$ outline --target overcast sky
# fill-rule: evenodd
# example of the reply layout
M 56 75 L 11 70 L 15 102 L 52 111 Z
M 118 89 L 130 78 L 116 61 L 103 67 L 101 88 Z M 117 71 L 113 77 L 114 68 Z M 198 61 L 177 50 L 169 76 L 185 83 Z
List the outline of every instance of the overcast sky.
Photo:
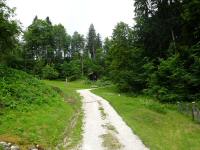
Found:
M 133 0 L 8 0 L 8 4 L 12 7 L 16 7 L 17 20 L 18 18 L 24 27 L 25 28 L 31 24 L 33 19 L 37 15 L 41 19 L 45 19 L 48 15 L 54 25 L 60 23 L 64 25 L 68 33 L 72 35 L 75 30 L 82 34 L 86 35 L 90 24 L 93 23 L 97 32 L 100 33 L 103 38 L 107 36 L 111 36 L 113 29 L 118 22 L 122 21 L 132 26 L 134 21 L 133 20 L 134 15 L 133 8 Z

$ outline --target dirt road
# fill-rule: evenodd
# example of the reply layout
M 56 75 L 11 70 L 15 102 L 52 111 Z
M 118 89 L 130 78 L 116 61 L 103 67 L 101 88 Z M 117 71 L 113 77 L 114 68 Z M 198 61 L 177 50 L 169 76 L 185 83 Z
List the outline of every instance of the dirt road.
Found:
M 141 141 L 132 131 L 126 124 L 113 108 L 106 100 L 90 92 L 90 90 L 80 90 L 78 91 L 83 98 L 84 120 L 84 124 L 83 131 L 84 129 L 83 138 L 83 143 L 81 147 L 81 150 L 148 150 L 145 146 Z

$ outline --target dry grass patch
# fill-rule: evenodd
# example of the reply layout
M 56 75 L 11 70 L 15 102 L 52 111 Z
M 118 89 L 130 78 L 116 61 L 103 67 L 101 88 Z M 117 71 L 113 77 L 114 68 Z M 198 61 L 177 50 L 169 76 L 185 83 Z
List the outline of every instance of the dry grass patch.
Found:
M 118 150 L 122 148 L 123 146 L 119 141 L 115 135 L 110 132 L 107 133 L 100 136 L 103 140 L 103 141 L 102 145 L 108 150 Z
M 99 111 L 100 109 L 102 119 L 105 120 L 107 115 L 105 112 L 103 107 L 100 101 L 97 101 L 99 105 Z

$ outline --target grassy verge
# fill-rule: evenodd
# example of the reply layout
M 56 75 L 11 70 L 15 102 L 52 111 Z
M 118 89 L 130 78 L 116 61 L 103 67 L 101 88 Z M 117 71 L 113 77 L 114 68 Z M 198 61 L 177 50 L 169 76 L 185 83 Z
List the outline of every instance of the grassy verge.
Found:
M 57 143 L 62 137 L 62 132 L 64 131 L 65 127 L 69 125 L 69 120 L 73 113 L 73 109 L 68 105 L 67 105 L 63 102 L 58 100 L 58 101 L 53 103 L 50 105 L 31 106 L 27 111 L 21 112 L 23 111 L 9 110 L 5 110 L 4 113 L 6 114 L 1 116 L 0 131 L 0 140 L 5 141 L 7 141 L 19 144 L 23 149 L 27 149 L 30 145 L 37 144 L 41 145 L 43 147 L 54 147 Z
M 9 68 L 5 66 L 0 65 L 0 124 L 0 141 L 5 141 L 14 143 L 20 145 L 21 149 L 27 149 L 33 145 L 38 144 L 42 147 L 47 148 L 52 148 L 63 138 L 62 134 L 66 127 L 70 125 L 70 118 L 74 113 L 74 109 L 70 104 L 65 102 L 61 96 L 54 90 L 49 86 L 38 80 L 32 76 L 22 71 L 17 70 Z
M 81 137 L 81 129 L 82 121 L 81 106 L 80 97 L 76 94 L 74 90 L 78 88 L 82 85 L 81 81 L 70 83 L 66 85 L 65 82 L 53 81 L 40 81 L 36 79 L 32 76 L 25 73 L 21 71 L 9 68 L 5 66 L 0 65 L 0 134 L 0 141 L 5 141 L 17 144 L 23 150 L 30 148 L 33 145 L 38 144 L 42 147 L 46 149 L 51 148 L 53 149 L 65 139 L 65 143 L 64 144 L 68 143 L 68 148 L 72 147 L 80 141 Z M 50 85 L 54 85 L 53 89 Z M 86 84 L 83 88 L 87 88 Z
M 84 83 L 86 82 L 82 81 L 78 81 L 70 82 L 66 83 L 61 81 L 49 81 L 45 80 L 44 82 L 47 84 L 52 86 L 53 87 L 57 87 L 61 89 L 63 91 L 63 95 L 65 100 L 73 109 L 73 115 L 72 115 L 70 120 L 71 124 L 70 127 L 65 130 L 64 136 L 69 138 L 68 139 L 70 140 L 70 145 L 69 143 L 68 148 L 72 148 L 73 147 L 79 143 L 82 137 L 81 138 L 82 128 L 82 112 L 81 107 L 82 105 L 80 100 L 81 98 L 77 92 L 75 91 L 78 89 L 85 89 L 90 88 L 90 85 Z
M 161 104 L 155 101 L 150 98 L 142 96 L 132 97 L 123 94 L 119 94 L 114 87 L 110 87 L 106 88 L 97 89 L 93 90 L 94 93 L 103 97 L 110 102 L 110 103 L 122 117 L 124 120 L 132 129 L 142 140 L 150 149 L 155 150 L 199 150 L 200 144 L 200 125 L 194 122 L 188 117 L 181 114 L 177 112 L 175 106 L 171 105 L 167 105 Z

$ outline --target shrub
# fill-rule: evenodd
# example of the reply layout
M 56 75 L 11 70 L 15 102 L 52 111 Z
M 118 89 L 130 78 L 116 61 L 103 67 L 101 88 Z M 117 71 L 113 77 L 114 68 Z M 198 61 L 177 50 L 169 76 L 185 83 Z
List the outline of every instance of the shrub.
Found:
M 58 78 L 58 73 L 52 66 L 48 65 L 46 65 L 42 70 L 42 78 L 47 79 L 54 79 Z
M 73 60 L 69 62 L 69 63 L 65 61 L 63 65 L 62 64 L 63 75 L 66 79 L 66 76 L 68 80 L 71 81 L 75 81 L 73 80 L 80 79 L 81 77 L 81 72 L 80 61 L 78 60 Z
M 145 63 L 145 59 L 141 57 L 142 51 L 141 49 L 136 48 L 132 48 L 125 51 L 127 51 L 127 56 L 122 56 L 124 57 L 122 60 L 121 56 L 113 56 L 112 64 L 111 65 L 110 69 L 112 70 L 111 73 L 111 78 L 121 91 L 127 92 L 128 91 L 141 92 L 146 86 L 146 75 L 144 74 L 145 70 L 145 68 L 143 67 Z
M 149 79 L 148 84 L 149 82 L 149 88 L 148 92 L 153 95 L 159 100 L 165 102 L 186 101 L 199 101 L 200 99 L 200 77 L 200 61 L 199 57 L 200 55 L 199 51 L 200 45 L 198 44 L 190 48 L 180 49 L 181 52 L 173 55 L 167 58 L 166 60 L 162 59 L 160 60 L 160 64 L 158 67 L 157 71 L 154 72 Z

